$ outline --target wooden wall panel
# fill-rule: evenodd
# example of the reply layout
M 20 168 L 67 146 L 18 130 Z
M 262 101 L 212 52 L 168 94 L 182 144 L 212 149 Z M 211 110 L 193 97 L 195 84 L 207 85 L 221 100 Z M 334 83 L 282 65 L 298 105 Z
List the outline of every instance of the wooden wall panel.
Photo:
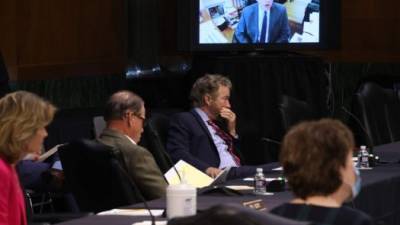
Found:
M 342 8 L 341 45 L 341 49 L 324 52 L 318 52 L 323 56 L 333 61 L 376 62 L 400 62 L 400 14 L 398 10 L 400 7 L 400 2 L 395 0 L 389 0 L 385 1 L 377 0 L 341 0 Z
M 15 79 L 17 72 L 17 64 L 16 43 L 16 28 L 15 24 L 16 14 L 15 16 L 16 10 L 16 1 L 6 1 L 2 0 L 0 3 L 0 51 L 1 51 L 7 67 L 9 75 L 11 79 Z
M 123 71 L 126 60 L 126 29 L 124 0 L 48 0 L 5 0 L 9 6 L 14 1 L 16 6 L 13 24 L 15 28 L 14 49 L 16 56 L 16 70 L 15 75 L 16 79 L 42 79 L 57 76 L 93 75 L 119 73 Z M 12 41 L 8 40 L 1 43 L 8 43 L 7 46 L 12 45 Z

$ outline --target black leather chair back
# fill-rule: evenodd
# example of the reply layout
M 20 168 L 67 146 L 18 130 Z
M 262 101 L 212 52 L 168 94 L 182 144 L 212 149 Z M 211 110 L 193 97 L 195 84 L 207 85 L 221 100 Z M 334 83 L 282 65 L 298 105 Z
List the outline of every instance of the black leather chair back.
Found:
M 116 151 L 112 151 L 110 147 L 94 140 L 83 140 L 75 141 L 59 148 L 59 153 L 65 175 L 66 183 L 75 197 L 81 211 L 86 211 L 97 212 L 135 203 L 143 201 L 137 187 L 127 174 L 120 154 Z
M 156 162 L 160 169 L 163 173 L 167 172 L 173 165 L 168 153 L 165 150 L 165 146 L 167 138 L 169 126 L 169 116 L 162 114 L 152 114 L 151 118 L 147 120 L 141 140 L 139 144 L 143 146 L 151 152 Z
M 366 131 L 371 139 L 369 144 L 376 145 L 399 141 L 400 139 L 400 102 L 396 92 L 391 89 L 385 89 L 377 85 L 378 84 L 368 82 L 362 85 L 356 95 L 356 111 L 360 114 L 360 118 Z M 366 137 L 367 141 L 368 137 Z
M 319 118 L 319 116 L 308 103 L 294 98 L 290 96 L 284 95 L 281 98 L 279 106 L 279 110 L 281 115 L 283 129 L 286 131 L 292 126 L 302 121 L 307 120 L 315 119 Z
M 282 217 L 263 211 L 258 211 L 238 205 L 230 204 L 223 204 L 221 205 L 217 205 L 194 216 L 178 218 L 173 219 L 168 221 L 168 225 L 188 225 L 186 224 L 195 225 L 225 225 L 229 224 L 242 225 L 299 225 L 312 224 L 308 222 L 302 222 L 289 219 Z

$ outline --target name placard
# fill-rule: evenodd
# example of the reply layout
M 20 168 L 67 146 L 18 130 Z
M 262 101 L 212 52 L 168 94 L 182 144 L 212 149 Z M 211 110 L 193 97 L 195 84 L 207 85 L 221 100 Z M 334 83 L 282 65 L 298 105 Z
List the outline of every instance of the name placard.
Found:
M 263 211 L 267 210 L 267 209 L 262 199 L 257 199 L 255 200 L 243 202 L 242 203 L 243 206 L 251 208 L 259 211 Z

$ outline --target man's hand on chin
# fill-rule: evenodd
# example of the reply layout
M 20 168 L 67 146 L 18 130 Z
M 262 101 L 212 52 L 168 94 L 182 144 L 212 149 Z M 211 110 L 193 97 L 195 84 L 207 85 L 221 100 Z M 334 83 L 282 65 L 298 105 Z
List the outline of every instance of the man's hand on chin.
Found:
M 219 169 L 214 167 L 208 167 L 205 172 L 206 172 L 207 175 L 213 178 L 215 178 L 222 170 Z
M 229 108 L 223 108 L 220 113 L 220 116 L 225 119 L 226 119 L 228 123 L 227 124 L 227 128 L 230 134 L 234 137 L 238 136 L 237 135 L 236 130 L 236 114 Z

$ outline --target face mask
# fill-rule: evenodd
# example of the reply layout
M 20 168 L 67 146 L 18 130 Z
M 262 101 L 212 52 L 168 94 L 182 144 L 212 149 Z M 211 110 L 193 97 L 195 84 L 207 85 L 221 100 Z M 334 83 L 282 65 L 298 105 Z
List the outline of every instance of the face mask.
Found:
M 356 198 L 356 197 L 359 193 L 361 189 L 361 179 L 359 169 L 353 165 L 353 169 L 356 177 L 355 179 L 355 183 L 351 186 L 352 191 L 352 195 L 351 195 L 349 200 L 351 201 L 352 200 Z

